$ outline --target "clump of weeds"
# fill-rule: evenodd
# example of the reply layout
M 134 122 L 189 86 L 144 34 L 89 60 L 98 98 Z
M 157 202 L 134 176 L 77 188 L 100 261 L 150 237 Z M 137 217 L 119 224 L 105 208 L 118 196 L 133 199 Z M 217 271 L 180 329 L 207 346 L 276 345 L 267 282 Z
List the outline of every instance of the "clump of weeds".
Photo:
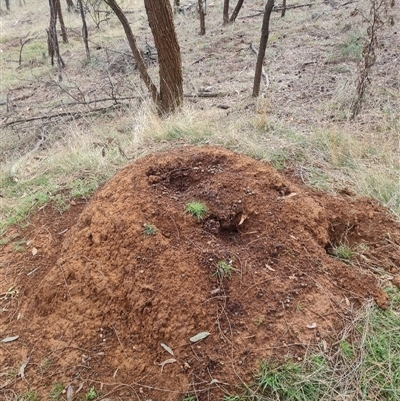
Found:
M 233 272 L 237 270 L 232 266 L 232 261 L 220 260 L 217 263 L 217 267 L 215 272 L 214 272 L 213 276 L 217 276 L 220 279 L 231 278 Z
M 349 263 L 355 254 L 355 252 L 352 248 L 352 247 L 346 244 L 341 244 L 337 245 L 332 248 L 332 253 L 334 257 L 344 262 Z
M 206 215 L 208 210 L 206 205 L 200 202 L 196 201 L 191 201 L 186 204 L 185 208 L 185 212 L 197 218 L 198 220 L 202 220 Z
M 144 224 L 142 231 L 143 234 L 147 236 L 154 236 L 157 232 L 157 230 L 155 226 L 151 224 Z

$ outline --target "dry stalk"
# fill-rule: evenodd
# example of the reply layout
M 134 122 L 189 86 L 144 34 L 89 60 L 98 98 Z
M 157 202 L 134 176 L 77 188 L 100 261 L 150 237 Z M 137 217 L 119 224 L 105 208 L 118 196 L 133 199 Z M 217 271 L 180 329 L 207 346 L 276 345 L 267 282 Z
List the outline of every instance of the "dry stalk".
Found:
M 365 22 L 368 24 L 367 33 L 368 38 L 363 48 L 362 59 L 359 65 L 358 81 L 356 91 L 356 95 L 352 105 L 352 113 L 351 118 L 353 119 L 360 113 L 365 96 L 366 87 L 370 84 L 370 76 L 371 70 L 376 61 L 376 51 L 379 47 L 378 35 L 383 30 L 386 23 L 393 25 L 394 22 L 393 17 L 388 14 L 390 8 L 394 8 L 395 0 L 370 0 L 370 6 L 369 15 L 365 15 L 361 10 L 357 9 L 352 13 L 352 16 L 360 14 Z

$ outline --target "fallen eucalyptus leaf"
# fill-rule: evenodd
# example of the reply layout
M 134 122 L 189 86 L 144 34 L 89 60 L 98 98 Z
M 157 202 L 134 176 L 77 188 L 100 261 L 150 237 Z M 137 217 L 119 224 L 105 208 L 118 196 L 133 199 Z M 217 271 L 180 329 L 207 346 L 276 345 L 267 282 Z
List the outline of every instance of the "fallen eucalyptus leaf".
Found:
M 36 247 L 33 247 L 31 253 L 32 251 L 32 255 L 35 256 L 36 255 L 38 251 Z
M 27 359 L 21 366 L 19 370 L 19 371 L 18 375 L 21 376 L 22 379 L 25 380 L 25 369 L 29 361 L 29 358 L 27 358 Z
M 163 372 L 163 369 L 166 364 L 169 364 L 177 362 L 176 360 L 171 358 L 172 359 L 167 359 L 167 360 L 159 364 L 160 367 L 161 365 L 161 372 Z
M 1 340 L 1 342 L 6 343 L 14 341 L 18 339 L 19 337 L 18 335 L 16 336 L 7 337 Z
M 73 389 L 72 385 L 70 384 L 67 389 L 66 395 L 67 397 L 67 401 L 72 401 L 74 392 Z
M 208 337 L 211 333 L 207 332 L 201 332 L 196 335 L 190 338 L 190 341 L 194 343 L 204 339 L 204 338 Z
M 248 216 L 246 214 L 242 214 L 240 221 L 238 224 L 239 225 L 243 224 L 243 223 L 247 218 Z
M 161 343 L 161 347 L 165 350 L 170 354 L 173 356 L 174 354 L 171 348 L 165 344 L 163 343 Z
M 317 324 L 314 322 L 310 324 L 307 324 L 307 328 L 312 329 L 313 329 L 317 328 Z

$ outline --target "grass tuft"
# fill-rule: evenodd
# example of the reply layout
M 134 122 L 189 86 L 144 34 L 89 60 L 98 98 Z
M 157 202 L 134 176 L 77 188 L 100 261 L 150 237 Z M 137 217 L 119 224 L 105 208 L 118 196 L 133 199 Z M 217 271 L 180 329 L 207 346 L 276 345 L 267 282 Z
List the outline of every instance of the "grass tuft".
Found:
M 217 267 L 215 272 L 214 272 L 213 276 L 217 276 L 220 279 L 231 278 L 232 274 L 235 270 L 233 266 L 231 261 L 221 260 L 220 259 L 217 263 Z
M 334 257 L 338 259 L 347 263 L 352 259 L 355 254 L 355 252 L 352 248 L 352 247 L 346 244 L 340 244 L 338 245 L 333 247 L 332 249 L 332 253 Z
M 202 220 L 206 215 L 208 210 L 206 205 L 198 201 L 191 201 L 186 204 L 185 208 L 185 212 L 195 217 L 199 220 Z
M 150 224 L 144 224 L 142 231 L 143 234 L 147 236 L 154 236 L 157 232 L 157 230 L 154 225 Z

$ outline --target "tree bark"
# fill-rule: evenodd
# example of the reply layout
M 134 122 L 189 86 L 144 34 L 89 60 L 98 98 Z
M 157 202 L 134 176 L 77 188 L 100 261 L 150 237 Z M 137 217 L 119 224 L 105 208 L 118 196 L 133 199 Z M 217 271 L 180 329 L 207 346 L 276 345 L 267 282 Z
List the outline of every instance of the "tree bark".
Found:
M 262 30 L 256 67 L 253 88 L 253 92 L 252 96 L 256 97 L 259 95 L 262 70 L 265 54 L 267 44 L 269 35 L 269 24 L 270 18 L 274 4 L 274 0 L 268 0 L 265 6 L 265 8 L 262 26 Z
M 173 15 L 171 5 L 169 0 L 144 0 L 146 10 L 150 27 L 153 35 L 158 55 L 160 83 L 160 97 L 158 105 L 158 110 L 160 115 L 168 114 L 173 112 L 183 104 L 183 85 L 181 55 L 173 21 Z
M 74 8 L 74 4 L 73 0 L 66 0 L 67 4 L 68 9 L 67 7 L 68 12 L 71 12 Z
M 229 0 L 224 0 L 223 13 L 223 23 L 225 26 L 228 22 L 229 24 Z
M 282 7 L 281 17 L 284 17 L 286 12 L 287 2 L 286 0 L 283 0 Z
M 60 23 L 61 30 L 63 41 L 63 43 L 68 43 L 68 38 L 66 29 L 65 24 L 63 18 L 60 0 L 55 0 L 56 5 L 55 3 L 58 18 Z
M 139 50 L 137 46 L 136 41 L 128 21 L 125 15 L 121 9 L 118 5 L 115 0 L 104 0 L 113 11 L 116 15 L 120 21 L 123 27 L 130 47 L 138 68 L 141 78 L 150 92 L 154 103 L 158 106 L 160 102 L 160 95 L 157 90 L 148 73 L 146 66 Z
M 51 61 L 54 66 L 54 54 L 57 59 L 58 79 L 60 83 L 62 80 L 62 69 L 66 66 L 60 54 L 56 26 L 57 15 L 56 4 L 56 0 L 49 0 L 50 12 L 50 23 L 48 33 L 49 49 L 51 46 Z
M 205 18 L 204 1 L 206 0 L 198 0 L 199 13 L 200 19 L 200 35 L 205 35 L 206 31 L 205 24 Z
M 238 0 L 237 4 L 229 20 L 230 23 L 235 22 L 236 19 L 243 4 L 244 0 Z
M 86 22 L 85 15 L 83 8 L 82 0 L 78 0 L 79 8 L 80 8 L 80 12 L 82 23 L 82 35 L 85 47 L 86 56 L 88 63 L 90 60 L 90 52 L 88 42 L 88 33 L 87 26 Z

